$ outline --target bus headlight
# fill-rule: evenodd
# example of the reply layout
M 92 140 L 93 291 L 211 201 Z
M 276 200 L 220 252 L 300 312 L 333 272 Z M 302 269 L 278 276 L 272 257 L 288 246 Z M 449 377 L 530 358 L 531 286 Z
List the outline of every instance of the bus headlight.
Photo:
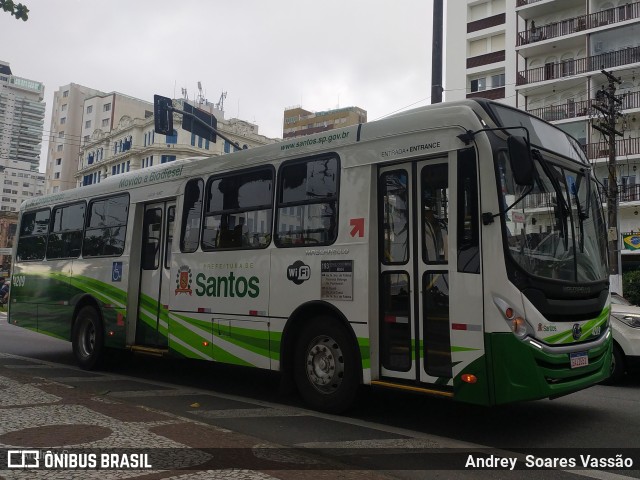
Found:
M 494 302 L 500 311 L 511 330 L 514 335 L 521 340 L 530 334 L 530 327 L 524 316 L 518 312 L 515 308 L 511 307 L 507 302 L 500 298 L 494 297 Z

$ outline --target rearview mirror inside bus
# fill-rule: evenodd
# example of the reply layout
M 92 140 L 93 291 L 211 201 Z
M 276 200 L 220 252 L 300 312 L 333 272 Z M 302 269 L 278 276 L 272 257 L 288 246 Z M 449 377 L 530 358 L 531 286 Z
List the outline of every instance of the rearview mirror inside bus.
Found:
M 530 147 L 527 141 L 524 137 L 511 135 L 508 139 L 508 150 L 510 159 L 510 163 L 514 178 L 517 184 L 521 186 L 533 186 L 534 178 L 534 165 L 532 160 Z

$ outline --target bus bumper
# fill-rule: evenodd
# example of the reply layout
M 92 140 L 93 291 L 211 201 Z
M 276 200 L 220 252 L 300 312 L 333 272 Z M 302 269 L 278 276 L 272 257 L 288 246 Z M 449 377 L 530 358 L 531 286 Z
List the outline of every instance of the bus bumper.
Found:
M 487 334 L 485 339 L 487 350 L 488 367 L 493 374 L 494 396 L 492 404 L 501 404 L 524 400 L 531 400 L 545 398 L 552 398 L 568 394 L 588 387 L 604 380 L 610 375 L 611 367 L 612 344 L 611 337 L 599 346 L 587 350 L 588 358 L 588 365 L 571 369 L 569 353 L 553 353 L 545 352 L 519 340 L 512 333 L 497 333 Z

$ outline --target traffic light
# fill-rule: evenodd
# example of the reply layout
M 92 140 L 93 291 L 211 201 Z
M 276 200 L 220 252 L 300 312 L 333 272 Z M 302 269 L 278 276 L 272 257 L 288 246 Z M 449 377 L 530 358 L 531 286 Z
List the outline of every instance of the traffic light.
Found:
M 185 102 L 184 105 L 184 111 L 182 123 L 182 129 L 191 132 L 204 139 L 216 143 L 216 138 L 217 120 L 215 116 L 209 113 L 195 107 Z M 200 121 L 194 119 L 194 117 L 200 120 Z
M 168 135 L 173 135 L 173 123 L 172 100 L 169 98 L 158 95 L 154 95 L 154 110 L 155 132 L 159 134 Z

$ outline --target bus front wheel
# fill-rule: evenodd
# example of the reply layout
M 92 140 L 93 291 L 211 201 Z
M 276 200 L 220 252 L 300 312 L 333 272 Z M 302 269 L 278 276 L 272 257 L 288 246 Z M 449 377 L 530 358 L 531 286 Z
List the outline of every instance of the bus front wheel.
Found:
M 294 364 L 294 376 L 297 387 L 301 395 L 307 404 L 313 408 L 324 412 L 339 413 L 348 408 L 355 398 L 360 381 L 359 357 L 353 342 L 345 328 L 338 322 L 330 317 L 317 317 L 309 320 L 308 324 L 303 327 L 296 344 Z
M 72 335 L 72 340 L 73 352 L 80 367 L 87 370 L 91 370 L 97 367 L 102 357 L 104 348 L 103 343 L 103 330 L 101 321 L 97 311 L 92 306 L 85 306 L 79 311 L 73 326 Z

